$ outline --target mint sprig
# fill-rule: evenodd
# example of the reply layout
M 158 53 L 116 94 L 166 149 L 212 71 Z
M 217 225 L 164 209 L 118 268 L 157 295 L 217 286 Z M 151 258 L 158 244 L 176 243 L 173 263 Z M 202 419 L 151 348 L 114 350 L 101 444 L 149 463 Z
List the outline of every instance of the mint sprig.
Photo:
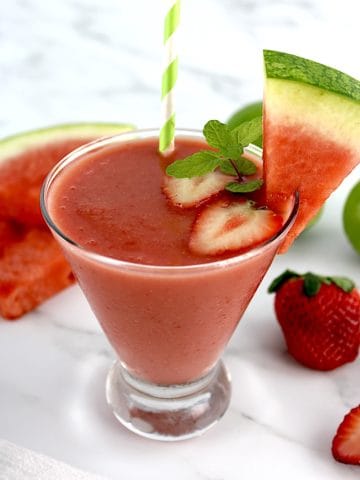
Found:
M 227 125 L 222 123 L 217 120 L 209 120 L 205 125 L 203 129 L 203 133 L 209 146 L 220 149 L 220 151 L 225 148 L 232 143 L 231 131 Z
M 256 165 L 250 160 L 243 157 L 244 149 L 247 145 L 257 140 L 262 134 L 262 117 L 260 116 L 249 121 L 244 122 L 232 130 L 225 124 L 217 120 L 211 120 L 207 122 L 203 129 L 204 136 L 208 144 L 213 150 L 202 150 L 191 155 L 181 160 L 177 160 L 169 165 L 165 171 L 169 175 L 178 178 L 191 178 L 197 176 L 202 176 L 212 172 L 218 167 L 224 174 L 235 177 L 233 181 L 229 182 L 225 187 L 226 190 L 236 193 L 245 193 L 254 191 L 260 188 L 263 183 L 261 179 L 248 181 L 245 177 L 255 174 L 257 169 Z
M 211 172 L 215 170 L 219 166 L 221 161 L 215 152 L 204 150 L 195 153 L 181 160 L 177 160 L 169 165 L 166 171 L 168 175 L 173 176 L 177 178 L 190 178 L 196 176 L 201 176 Z
M 227 190 L 233 193 L 249 193 L 259 189 L 262 185 L 263 181 L 259 179 L 255 180 L 246 182 L 229 182 L 226 186 L 226 190 Z
M 242 145 L 242 147 L 245 147 L 251 143 L 256 142 L 262 134 L 262 116 L 260 116 L 248 121 L 242 123 L 237 127 L 231 131 L 233 138 L 235 138 L 238 144 Z
M 256 166 L 253 162 L 249 160 L 244 158 L 239 159 L 230 161 L 228 160 L 221 161 L 220 166 L 220 170 L 224 173 L 228 175 L 236 175 L 240 174 L 246 176 L 255 174 L 257 170 Z

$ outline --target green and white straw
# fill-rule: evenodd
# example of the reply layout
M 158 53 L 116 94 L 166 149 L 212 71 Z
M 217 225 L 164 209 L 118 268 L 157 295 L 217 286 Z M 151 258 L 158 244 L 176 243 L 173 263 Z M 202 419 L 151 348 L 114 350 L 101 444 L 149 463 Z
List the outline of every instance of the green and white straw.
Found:
M 162 91 L 161 95 L 162 101 L 162 125 L 159 138 L 159 151 L 164 155 L 171 153 L 174 149 L 175 123 L 174 98 L 174 87 L 176 83 L 178 74 L 178 58 L 175 46 L 175 38 L 180 19 L 180 0 L 164 0 L 167 8 L 164 25 L 164 35 L 165 63 L 162 78 Z

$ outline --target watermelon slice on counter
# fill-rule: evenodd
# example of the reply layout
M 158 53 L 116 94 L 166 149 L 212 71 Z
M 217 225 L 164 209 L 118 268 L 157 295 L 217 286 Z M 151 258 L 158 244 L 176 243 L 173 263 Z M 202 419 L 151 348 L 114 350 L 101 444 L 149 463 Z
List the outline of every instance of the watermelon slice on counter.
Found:
M 45 224 L 40 212 L 39 201 L 41 185 L 51 168 L 64 156 L 75 148 L 98 138 L 115 134 L 132 129 L 129 125 L 105 123 L 78 124 L 62 125 L 28 132 L 6 138 L 0 141 L 0 315 L 8 319 L 14 319 L 33 309 L 51 296 L 71 284 L 74 280 L 70 267 L 63 256 L 61 251 Z
M 39 204 L 39 199 L 41 186 L 47 174 L 60 159 L 76 148 L 86 143 L 101 137 L 109 136 L 132 128 L 128 125 L 105 123 L 83 123 L 62 125 L 31 131 L 8 137 L 0 141 L 0 217 L 13 219 L 24 224 L 34 226 L 44 225 Z
M 6 319 L 14 319 L 33 309 L 45 300 L 74 282 L 74 278 L 70 267 L 63 257 L 61 250 L 50 232 L 43 228 L 33 227 L 25 230 L 20 238 L 9 243 L 5 248 L 3 254 L 0 258 L 0 314 Z
M 283 201 L 297 191 L 300 195 L 300 204 L 298 216 L 281 249 L 284 253 L 315 215 L 332 192 L 360 161 L 360 82 L 341 72 L 313 61 L 285 53 L 265 49 L 264 54 L 266 79 L 265 84 L 263 134 L 264 179 L 267 205 L 275 211 L 280 211 Z

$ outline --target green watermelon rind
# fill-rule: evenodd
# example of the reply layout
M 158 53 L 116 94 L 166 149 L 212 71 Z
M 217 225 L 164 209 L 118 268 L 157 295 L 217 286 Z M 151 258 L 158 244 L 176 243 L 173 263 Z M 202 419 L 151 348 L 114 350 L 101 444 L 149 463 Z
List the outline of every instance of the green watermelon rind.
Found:
M 306 226 L 308 222 L 346 175 L 359 163 L 360 153 L 360 81 L 332 68 L 290 54 L 265 50 L 264 55 L 266 77 L 264 98 L 265 102 L 265 131 L 264 152 L 266 196 L 268 201 L 292 194 L 295 189 L 300 193 L 300 204 L 298 216 L 287 237 L 280 251 L 285 252 L 292 242 Z M 331 181 L 322 177 L 324 166 L 312 153 L 318 151 L 321 143 L 323 153 L 329 152 L 330 159 L 333 151 L 338 151 L 342 159 L 338 164 L 338 173 L 334 172 Z M 300 151 L 291 152 L 300 136 L 304 137 Z M 276 137 L 280 139 L 284 157 L 280 161 Z M 315 139 L 314 150 L 309 152 L 307 142 L 309 138 Z M 309 176 L 302 182 L 305 173 Z M 284 155 L 284 147 L 289 149 Z M 305 168 L 310 163 L 311 169 Z M 276 209 L 276 205 L 272 204 L 272 208 Z
M 290 80 L 303 83 L 317 87 L 324 90 L 342 95 L 358 102 L 360 101 L 360 81 L 350 76 L 331 67 L 291 54 L 270 50 L 264 50 L 263 52 L 265 63 L 265 73 L 267 78 Z
M 299 132 L 309 131 L 322 138 L 327 138 L 350 151 L 357 158 L 359 154 L 360 122 L 360 101 L 354 99 L 357 94 L 350 96 L 345 93 L 344 81 L 331 90 L 324 87 L 328 87 L 325 77 L 334 80 L 333 71 L 343 79 L 347 78 L 347 84 L 352 83 L 354 93 L 360 86 L 360 82 L 340 72 L 315 62 L 285 53 L 265 50 L 264 57 L 266 75 L 264 96 L 266 103 L 266 118 L 274 125 L 291 125 L 298 128 Z M 318 81 L 314 81 L 322 71 L 324 77 Z M 319 86 L 319 82 L 323 87 Z
M 129 124 L 107 123 L 84 123 L 79 123 L 61 124 L 29 131 L 23 132 L 0 139 L 0 163 L 8 160 L 15 159 L 19 155 L 33 147 L 38 148 L 54 142 L 58 142 L 76 139 L 92 140 L 98 138 L 118 134 L 127 131 L 132 131 L 135 127 Z

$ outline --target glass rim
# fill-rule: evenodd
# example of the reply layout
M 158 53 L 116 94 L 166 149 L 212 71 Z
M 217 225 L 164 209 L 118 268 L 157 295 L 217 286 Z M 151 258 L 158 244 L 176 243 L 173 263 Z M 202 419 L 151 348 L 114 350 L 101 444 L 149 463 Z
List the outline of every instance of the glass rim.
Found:
M 103 137 L 78 147 L 61 159 L 48 174 L 43 183 L 40 194 L 40 206 L 42 214 L 50 230 L 58 236 L 64 242 L 90 259 L 108 266 L 117 267 L 133 271 L 162 274 L 167 273 L 193 273 L 233 266 L 258 255 L 264 251 L 276 241 L 285 237 L 295 220 L 299 206 L 299 192 L 293 192 L 293 204 L 289 215 L 284 224 L 278 232 L 264 242 L 251 249 L 224 259 L 189 265 L 167 265 L 145 264 L 131 262 L 104 255 L 90 250 L 79 244 L 63 233 L 53 220 L 47 208 L 47 197 L 52 183 L 61 171 L 73 162 L 87 154 L 101 148 L 116 144 L 120 141 L 135 140 L 146 138 L 158 137 L 160 129 L 154 128 L 129 130 L 107 137 Z M 194 129 L 176 128 L 175 135 L 198 137 L 203 137 L 202 131 Z M 251 144 L 244 149 L 249 153 L 261 158 L 263 149 Z

